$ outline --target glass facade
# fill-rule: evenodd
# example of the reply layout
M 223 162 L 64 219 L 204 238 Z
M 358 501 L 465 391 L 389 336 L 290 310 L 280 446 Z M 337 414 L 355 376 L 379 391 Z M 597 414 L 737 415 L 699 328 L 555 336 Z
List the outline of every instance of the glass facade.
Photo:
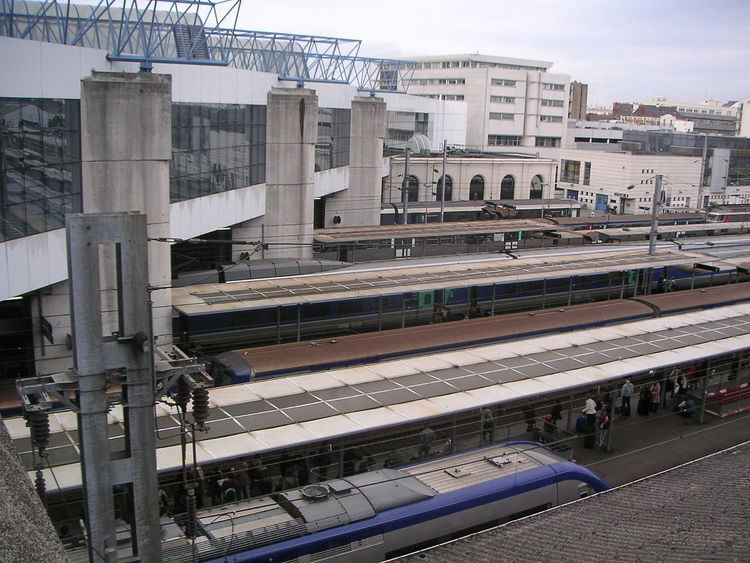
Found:
M 391 156 L 397 154 L 403 153 L 406 146 L 406 142 L 417 133 L 429 135 L 429 114 L 418 112 L 386 111 L 386 136 L 384 140 L 384 156 Z
M 23 237 L 64 227 L 64 214 L 82 211 L 80 140 L 80 104 L 79 100 L 0 98 L 0 242 Z
M 172 103 L 172 160 L 170 166 L 170 202 L 176 202 L 262 183 L 265 179 L 266 107 L 257 105 L 206 104 L 189 103 Z
M 315 153 L 315 171 L 321 171 L 349 165 L 349 157 L 351 118 L 351 110 L 334 108 L 318 108 L 318 138 Z

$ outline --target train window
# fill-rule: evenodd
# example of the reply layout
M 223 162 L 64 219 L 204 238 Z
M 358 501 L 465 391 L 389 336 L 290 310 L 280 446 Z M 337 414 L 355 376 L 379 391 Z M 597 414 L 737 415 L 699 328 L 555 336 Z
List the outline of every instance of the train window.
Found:
M 301 320 L 304 321 L 319 319 L 330 315 L 330 303 L 310 303 L 303 305 L 301 313 Z
M 337 316 L 352 315 L 362 312 L 363 306 L 362 301 L 355 299 L 349 300 L 341 301 L 337 303 Z
M 589 485 L 585 483 L 581 483 L 578 487 L 578 498 L 582 498 L 586 497 L 590 495 L 592 491 L 592 489 Z
M 261 310 L 251 310 L 249 311 L 238 311 L 233 313 L 230 319 L 232 327 L 251 327 L 266 323 L 261 323 Z

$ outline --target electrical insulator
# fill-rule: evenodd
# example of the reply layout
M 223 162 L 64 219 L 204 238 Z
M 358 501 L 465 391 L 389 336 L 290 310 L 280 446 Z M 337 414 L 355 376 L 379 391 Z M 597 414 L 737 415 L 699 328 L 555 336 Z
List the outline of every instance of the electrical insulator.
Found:
M 34 484 L 36 491 L 42 502 L 45 506 L 47 505 L 46 488 L 46 482 L 43 475 L 42 467 L 38 464 L 36 467 L 36 473 L 35 477 Z
M 195 495 L 195 491 L 193 488 L 189 488 L 187 492 L 186 504 L 187 516 L 186 532 L 189 538 L 195 538 L 197 534 L 197 499 Z
M 208 402 L 209 392 L 207 388 L 197 388 L 193 390 L 193 415 L 195 423 L 198 427 L 202 428 L 208 417 Z
M 39 451 L 40 455 L 44 456 L 44 451 L 48 445 L 50 436 L 49 417 L 47 411 L 31 411 L 28 416 L 28 421 L 30 426 L 32 443 Z
M 186 381 L 181 376 L 177 383 L 177 392 L 175 398 L 177 404 L 185 413 L 187 405 L 190 400 L 191 394 L 191 390 Z

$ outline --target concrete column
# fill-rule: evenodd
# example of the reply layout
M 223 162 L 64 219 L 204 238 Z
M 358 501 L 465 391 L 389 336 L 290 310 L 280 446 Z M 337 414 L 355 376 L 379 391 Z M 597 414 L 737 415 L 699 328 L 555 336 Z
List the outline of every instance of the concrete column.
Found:
M 265 216 L 244 223 L 233 229 L 232 237 L 239 240 L 261 240 L 261 225 L 264 225 L 263 239 L 271 246 L 264 252 L 265 258 L 312 258 L 314 191 L 314 162 L 317 133 L 318 99 L 315 91 L 301 88 L 291 89 L 274 88 L 267 95 L 266 169 Z M 236 246 L 234 250 L 235 259 L 248 248 Z M 251 258 L 258 259 L 262 256 L 257 253 Z
M 169 166 L 171 158 L 171 76 L 147 73 L 101 72 L 94 71 L 91 77 L 81 81 L 81 138 L 83 209 L 85 213 L 137 211 L 147 214 L 147 232 L 149 237 L 166 237 L 170 236 Z M 64 304 L 67 300 L 68 281 L 51 287 L 51 294 L 40 296 L 42 313 L 53 325 L 54 347 L 46 343 L 43 351 L 38 335 L 35 344 L 35 355 L 38 374 L 49 374 L 69 368 L 72 364 L 71 353 L 65 345 L 65 337 L 70 331 L 69 310 Z M 149 284 L 153 287 L 168 286 L 171 279 L 171 265 L 169 244 L 149 241 Z M 171 342 L 171 292 L 166 290 L 152 292 L 154 331 L 159 345 Z M 105 332 L 116 330 L 116 302 L 114 298 L 114 272 L 103 272 L 101 282 L 103 324 Z M 100 251 L 102 263 L 108 262 L 105 251 Z M 34 315 L 38 317 L 39 303 L 33 305 Z
M 357 97 L 352 100 L 351 109 L 350 162 L 349 187 L 326 200 L 325 227 L 369 225 L 380 225 L 382 175 L 383 145 L 386 120 L 386 105 L 383 99 L 375 97 Z M 341 222 L 336 225 L 333 221 L 334 216 L 340 217 Z M 428 175 L 424 182 L 430 181 Z

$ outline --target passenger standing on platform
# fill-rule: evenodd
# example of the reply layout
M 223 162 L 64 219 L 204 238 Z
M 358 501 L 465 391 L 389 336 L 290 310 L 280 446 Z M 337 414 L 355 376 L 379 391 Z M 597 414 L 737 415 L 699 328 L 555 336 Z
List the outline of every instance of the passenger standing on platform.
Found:
M 651 393 L 647 385 L 645 384 L 641 386 L 637 408 L 638 414 L 642 416 L 648 416 L 651 408 Z
M 562 420 L 562 406 L 558 400 L 553 406 L 550 414 L 552 419 L 553 426 L 557 427 L 558 421 Z
M 658 380 L 652 384 L 650 388 L 651 396 L 651 412 L 656 413 L 661 399 L 661 386 Z
M 598 422 L 599 433 L 599 437 L 598 446 L 604 450 L 607 438 L 607 437 L 611 422 L 609 414 L 609 405 L 605 402 L 602 407 Z
M 482 434 L 481 441 L 482 443 L 487 442 L 491 444 L 493 436 L 493 424 L 494 422 L 491 410 L 487 408 L 480 409 L 481 421 Z
M 684 374 L 679 370 L 677 370 L 677 374 L 675 377 L 675 395 L 679 398 L 687 392 L 687 380 Z
M 431 428 L 427 427 L 421 432 L 421 437 L 422 441 L 419 450 L 419 455 L 420 459 L 426 459 L 429 455 L 432 444 L 435 438 L 435 432 Z
M 531 432 L 535 430 L 536 426 L 536 419 L 535 421 L 536 416 L 535 412 L 533 408 L 529 407 L 524 413 L 524 419 L 527 425 L 526 432 Z
M 634 392 L 634 387 L 630 380 L 631 379 L 626 379 L 621 391 L 621 408 L 620 412 L 621 416 L 629 418 L 631 414 L 631 406 L 630 399 Z
M 597 412 L 596 402 L 592 396 L 586 399 L 584 408 L 582 410 L 583 414 L 585 414 L 587 418 L 587 425 L 593 427 L 596 422 L 596 410 Z

